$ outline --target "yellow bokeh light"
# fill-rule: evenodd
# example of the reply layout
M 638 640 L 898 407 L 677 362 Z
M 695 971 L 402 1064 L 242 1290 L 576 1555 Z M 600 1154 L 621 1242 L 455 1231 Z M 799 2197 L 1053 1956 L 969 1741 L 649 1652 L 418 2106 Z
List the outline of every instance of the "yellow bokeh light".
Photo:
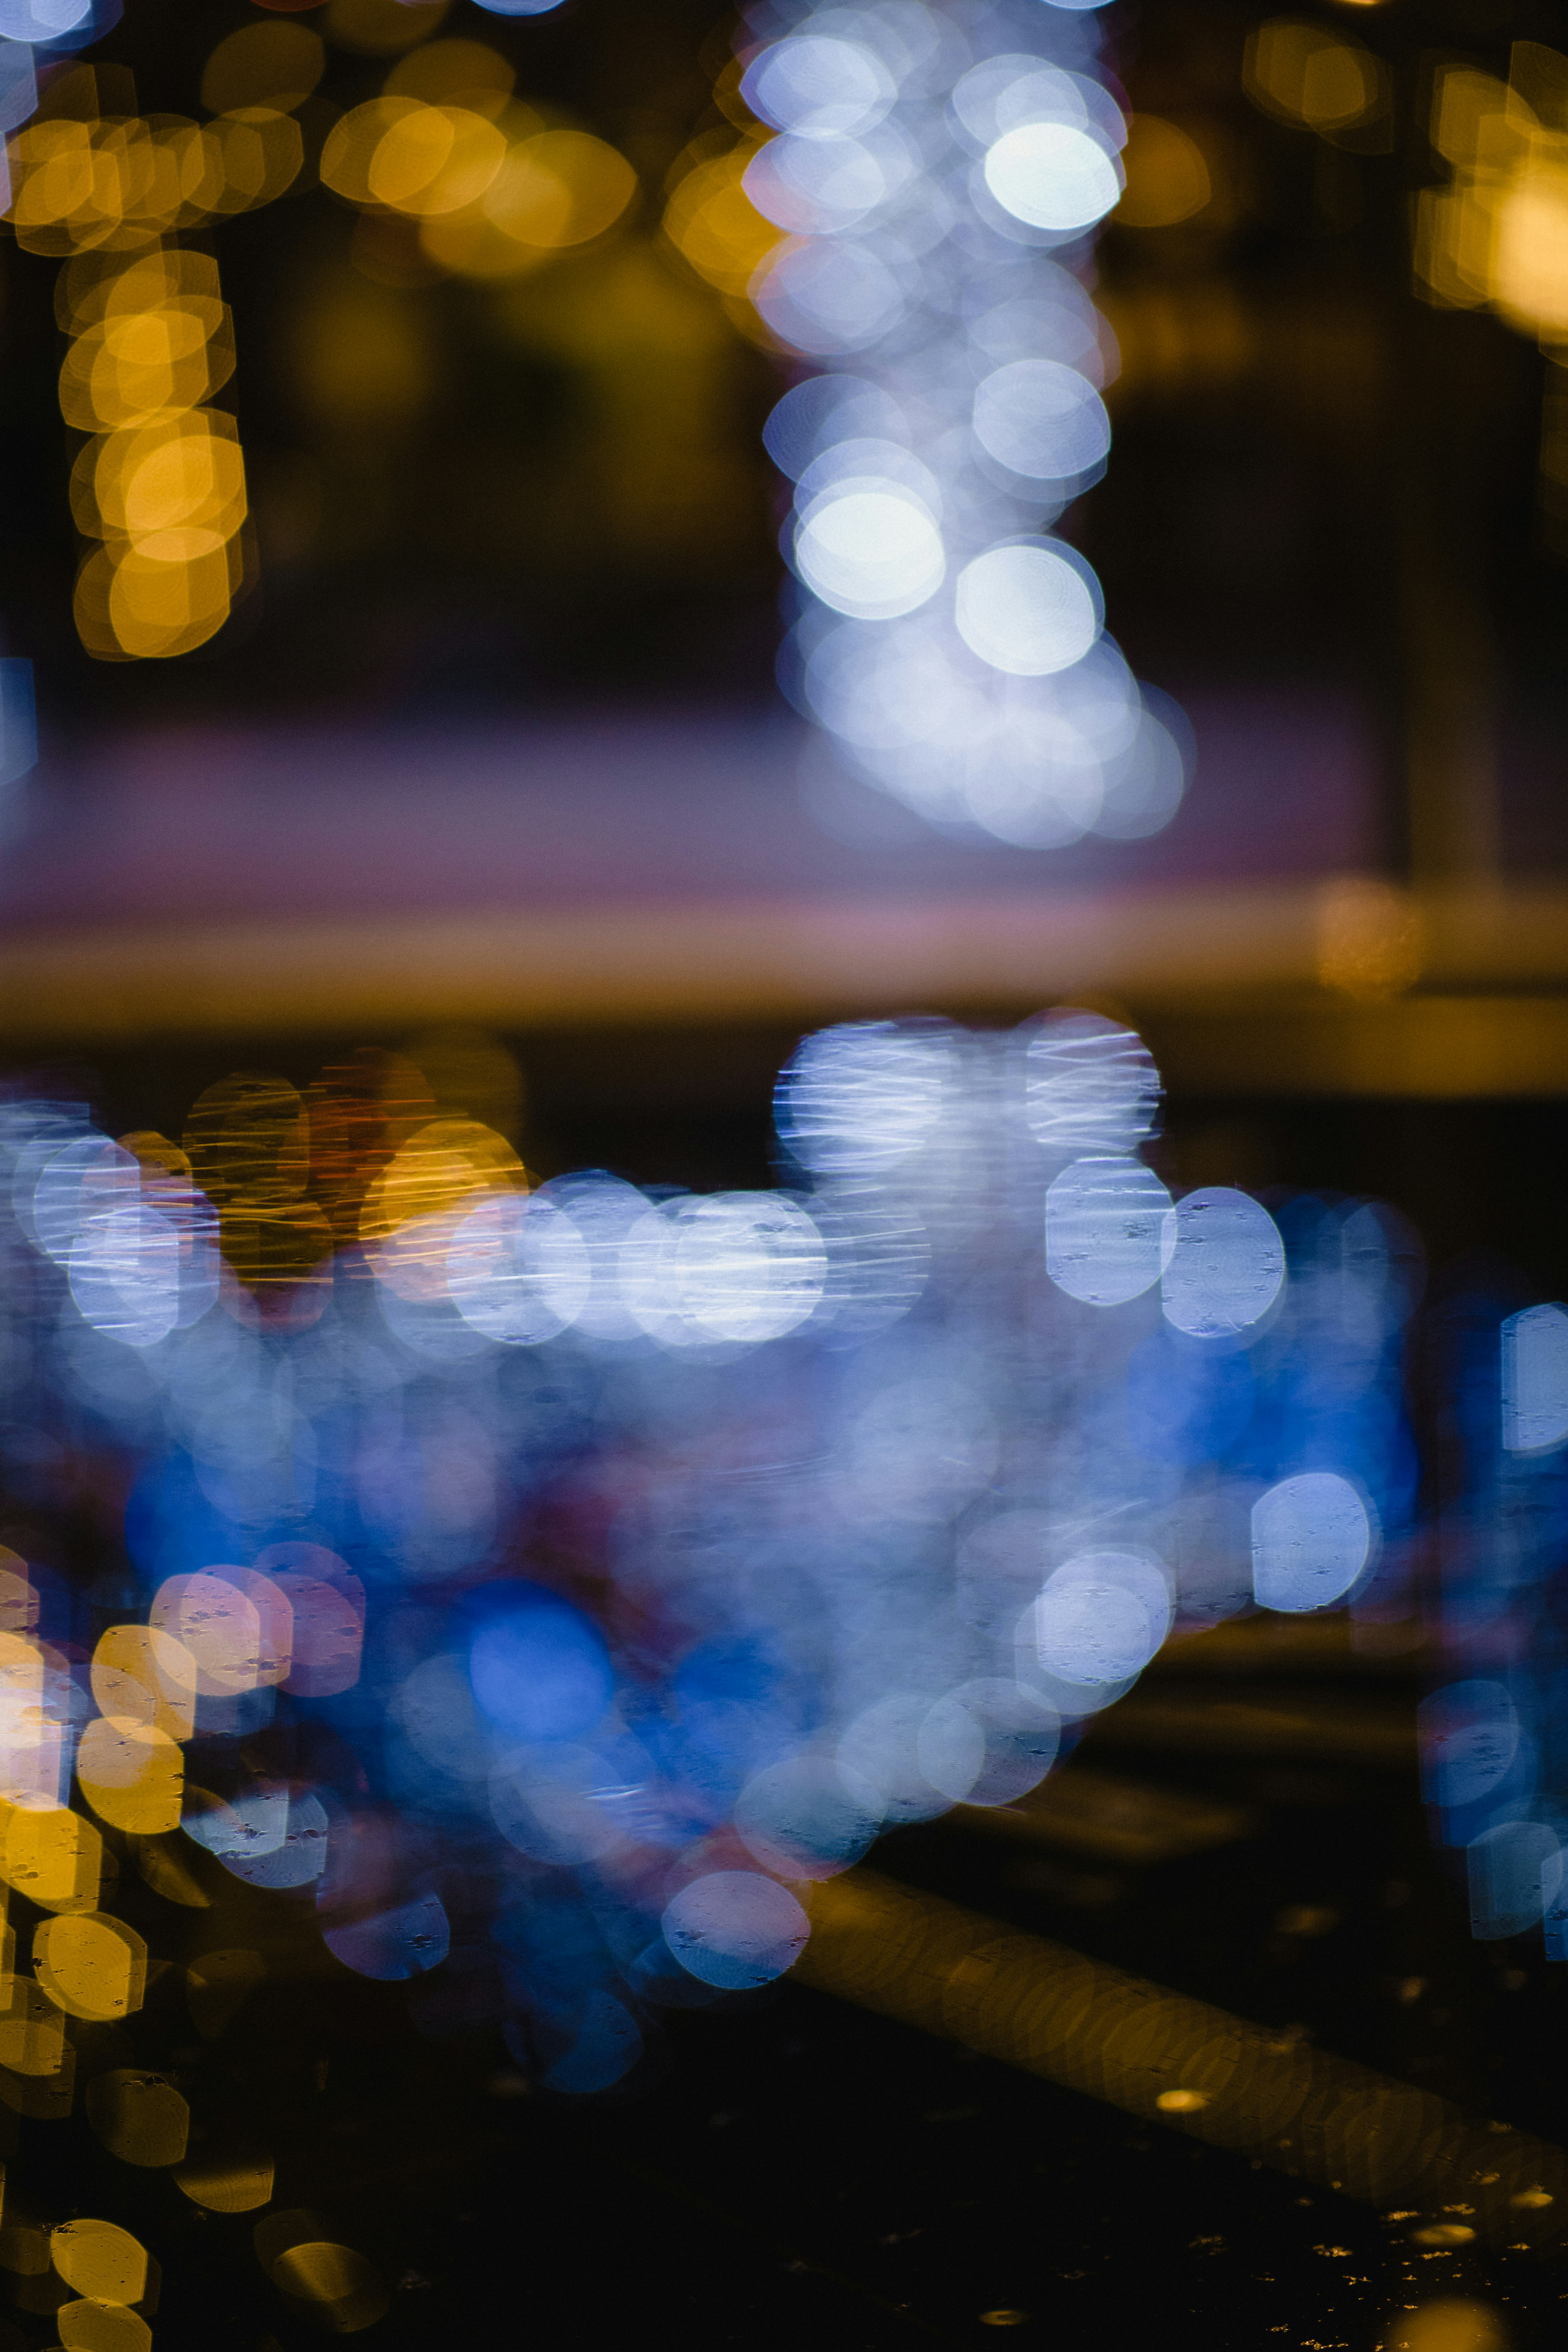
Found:
M 1324 887 L 1318 907 L 1318 972 L 1324 986 L 1363 1001 L 1379 1001 L 1399 995 L 1419 980 L 1425 957 L 1425 928 L 1420 910 L 1404 891 L 1373 878 L 1349 877 Z
M 677 184 L 662 220 L 665 234 L 692 268 L 709 283 L 728 295 L 743 295 L 764 262 L 784 241 L 776 226 L 759 213 L 746 194 L 742 181 L 760 142 L 748 140 L 726 153 L 697 163 Z
M 1126 184 L 1113 216 L 1119 225 L 1139 228 L 1165 227 L 1186 220 L 1208 206 L 1212 192 L 1209 171 L 1202 150 L 1187 131 L 1160 117 L 1136 113 L 1131 120 L 1124 158 Z
M 493 1129 L 474 1119 L 431 1120 L 404 1144 L 368 1190 L 361 1218 L 361 1237 L 368 1242 L 381 1241 L 415 1221 L 440 1215 L 483 1190 L 526 1190 L 527 1177 L 511 1146 Z
M 97 1905 L 103 1867 L 103 1846 L 98 1831 L 81 1816 L 63 1806 L 8 1805 L 0 1815 L 0 1872 L 8 1885 L 44 1908 L 59 1913 L 90 1911 Z
M 54 2269 L 79 2295 L 124 2305 L 138 2303 L 147 2289 L 148 2261 L 145 2250 L 129 2231 L 108 2221 L 83 2217 L 68 2221 L 53 2230 L 50 2242 Z
M 1500 195 L 1494 210 L 1489 278 L 1491 299 L 1507 319 L 1548 341 L 1568 341 L 1568 142 L 1562 142 L 1561 155 L 1535 163 L 1515 177 Z
M 515 84 L 515 70 L 506 58 L 484 43 L 465 39 L 446 39 L 419 46 L 392 69 L 384 85 L 388 94 L 408 97 L 429 105 L 457 104 L 492 120 L 502 112 Z
M 434 5 L 419 5 L 419 0 L 329 0 L 322 26 L 331 44 L 367 56 L 396 55 L 414 47 L 436 30 L 449 9 L 450 0 L 434 0 Z
M 215 143 L 221 162 L 221 185 L 206 196 L 213 211 L 232 214 L 268 204 L 285 193 L 298 176 L 303 163 L 303 142 L 299 124 L 291 114 L 272 108 L 248 107 L 217 117 L 203 136 Z
M 146 1947 L 142 1938 L 125 1924 L 103 1915 L 76 1914 L 44 1921 L 34 1937 L 33 1958 L 39 1982 L 53 2000 L 69 2014 L 87 2021 L 107 2021 L 133 2013 L 142 2006 L 146 1979 Z
M 631 165 L 613 148 L 588 134 L 567 129 L 537 132 L 516 142 L 479 204 L 448 218 L 426 220 L 420 240 L 430 256 L 456 272 L 481 278 L 517 276 L 534 267 L 550 253 L 583 245 L 604 234 L 622 217 L 635 195 L 637 181 Z
M 75 469 L 75 483 L 88 493 L 73 500 L 79 526 L 102 535 L 121 534 L 133 540 L 184 524 L 231 530 L 243 520 L 247 509 L 244 467 L 233 419 L 218 411 L 195 410 L 149 426 L 106 435 L 90 444 Z
M 64 2012 L 34 1979 L 7 1972 L 0 1977 L 0 2065 L 24 2076 L 47 2077 L 58 2074 L 67 2054 Z
M 202 103 L 216 115 L 246 107 L 267 107 L 288 112 L 314 92 L 325 68 L 325 47 L 316 31 L 292 21 L 274 20 L 246 25 L 219 43 L 208 58 L 201 84 Z
M 187 1650 L 166 1632 L 135 1623 L 107 1628 L 94 1650 L 89 1679 L 95 1701 L 102 1715 L 153 1725 L 175 1741 L 188 1738 L 194 1727 L 197 1669 Z
M 1243 76 L 1252 100 L 1279 119 L 1329 135 L 1364 124 L 1382 112 L 1385 102 L 1385 71 L 1381 60 L 1357 42 L 1310 23 L 1280 17 L 1266 23 L 1247 37 Z
M 381 205 L 420 217 L 451 214 L 480 200 L 507 160 L 506 141 L 499 128 L 482 115 L 457 106 L 420 106 L 388 126 L 374 149 L 365 173 L 370 196 Z
M 384 2283 L 372 2264 L 353 2248 L 318 2239 L 291 2246 L 277 2255 L 268 2265 L 273 2283 L 287 2295 L 315 2307 L 330 2326 L 339 2332 L 355 2332 L 369 2326 L 384 2315 L 390 2302 Z
M 163 658 L 194 650 L 215 634 L 227 617 L 237 577 L 227 543 L 206 554 L 184 540 L 150 548 L 106 549 L 88 561 L 78 579 L 74 609 L 79 633 L 89 651 L 109 657 Z
M 205 2149 L 201 2157 L 185 2161 L 174 2175 L 176 2185 L 191 2202 L 215 2212 L 230 2213 L 255 2210 L 271 2201 L 275 2177 L 272 2160 L 265 2156 L 214 2154 Z
M 93 2077 L 86 2088 L 85 2104 L 89 2124 L 101 2145 L 122 2161 L 147 2168 L 172 2166 L 183 2161 L 188 2143 L 190 2118 L 188 2105 L 174 2086 L 161 2076 L 138 2069 L 116 2068 Z
M 99 1818 L 123 1831 L 146 1835 L 168 1832 L 179 1826 L 184 1795 L 184 1761 L 179 1745 L 153 1724 L 105 1716 L 87 1726 L 78 1748 L 77 1774 L 83 1793 Z

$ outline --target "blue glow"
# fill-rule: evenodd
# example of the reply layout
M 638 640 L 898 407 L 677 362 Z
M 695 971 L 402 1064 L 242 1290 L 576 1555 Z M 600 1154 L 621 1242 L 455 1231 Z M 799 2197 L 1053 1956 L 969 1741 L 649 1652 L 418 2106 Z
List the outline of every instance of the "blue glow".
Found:
M 571 1739 L 591 1729 L 601 1718 L 613 1696 L 614 1675 L 603 1637 L 583 1612 L 542 1588 L 517 1581 L 486 1588 L 479 1598 L 484 1617 L 469 1648 L 469 1671 L 479 1707 L 502 1730 L 521 1740 L 542 1742 Z

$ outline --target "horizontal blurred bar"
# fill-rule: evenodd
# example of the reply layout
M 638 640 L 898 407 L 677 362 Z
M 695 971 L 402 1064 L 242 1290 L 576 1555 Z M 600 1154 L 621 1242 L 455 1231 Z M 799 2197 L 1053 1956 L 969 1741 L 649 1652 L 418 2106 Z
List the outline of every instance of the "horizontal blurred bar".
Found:
M 1116 994 L 1142 1021 L 1172 1088 L 1179 1092 L 1467 1097 L 1568 1092 L 1568 995 L 1426 995 L 1363 1007 L 1319 994 L 1304 999 L 1310 908 L 1299 891 L 1193 892 L 1080 900 L 1038 896 L 907 902 L 896 898 L 564 908 L 121 926 L 99 919 L 84 929 L 30 934 L 14 928 L 0 945 L 0 1034 L 12 1041 L 105 1042 L 153 1034 L 206 1035 L 239 1031 L 381 1031 L 438 1019 L 513 1026 L 775 1019 L 810 1024 L 856 1011 L 988 1006 L 1019 1011 L 1074 994 Z M 1268 986 L 1274 1001 L 1217 1010 L 1211 1000 Z M 1568 899 L 1563 900 L 1553 950 L 1568 965 Z M 1541 944 L 1521 912 L 1520 952 Z
M 1245 1838 L 1257 1832 L 1259 1817 L 1253 1810 L 1104 1774 L 1075 1761 L 1054 1773 L 1026 1796 L 1010 1804 L 993 1806 L 957 1804 L 944 1819 L 955 1826 L 1015 1843 L 1046 1846 L 1134 1867 L 1183 1857 Z
M 1336 1700 L 1290 1694 L 1243 1699 L 1203 1691 L 1131 1696 L 1092 1720 L 1087 1736 L 1100 1747 L 1327 1759 L 1412 1769 L 1417 1758 L 1415 1706 L 1370 1699 Z
M 1369 2202 L 1407 2205 L 1445 2248 L 1479 2235 L 1492 2242 L 1556 2251 L 1568 2218 L 1568 2162 L 1562 2151 L 1502 2124 L 1472 2121 L 1431 2095 L 1084 1957 L 862 1870 L 797 1890 L 810 1915 L 812 1935 L 793 1973 L 801 1980 L 1159 2123 Z

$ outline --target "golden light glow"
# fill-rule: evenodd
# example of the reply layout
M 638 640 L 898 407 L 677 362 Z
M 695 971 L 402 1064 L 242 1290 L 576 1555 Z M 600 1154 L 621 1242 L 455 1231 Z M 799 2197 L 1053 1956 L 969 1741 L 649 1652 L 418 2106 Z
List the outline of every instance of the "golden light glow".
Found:
M 196 1666 L 188 1651 L 166 1632 L 136 1623 L 109 1627 L 98 1641 L 90 1669 L 91 1690 L 101 1715 L 153 1726 L 176 1742 L 189 1737 L 195 1723 Z
M 101 2145 L 123 2161 L 150 2168 L 179 2164 L 186 2152 L 190 2123 L 189 2106 L 174 2085 L 160 2076 L 142 2070 L 120 2068 L 95 2076 L 87 2085 L 85 2104 L 89 2124 Z
M 664 233 L 697 274 L 723 293 L 743 296 L 762 266 L 784 241 L 776 226 L 758 212 L 742 187 L 743 173 L 764 140 L 759 132 L 726 152 L 694 163 L 676 183 L 663 218 Z
M 7 1884 L 42 1907 L 58 1913 L 91 1911 L 97 1904 L 103 1868 L 103 1842 L 89 1822 L 65 1807 L 20 1804 L 5 1807 L 0 1817 L 0 1873 Z
M 79 2295 L 121 2305 L 137 2304 L 146 2291 L 149 2262 L 144 2249 L 130 2232 L 109 2221 L 81 2218 L 66 2221 L 53 2231 L 50 2242 L 52 2261 L 57 2273 Z
M 85 2298 L 60 2305 L 55 2319 L 63 2352 L 149 2352 L 153 2338 L 148 2323 L 138 2314 L 122 2305 Z
M 39 1982 L 58 2006 L 69 2014 L 88 2021 L 107 2021 L 131 2014 L 141 2007 L 145 1989 L 147 1948 L 142 1937 L 123 1923 L 102 1915 L 75 1914 L 45 1921 L 34 1936 L 33 1958 Z
M 1435 78 L 1429 133 L 1434 149 L 1452 168 L 1447 184 L 1420 191 L 1417 198 L 1414 255 L 1417 290 L 1444 307 L 1478 308 L 1489 302 L 1512 325 L 1550 347 L 1568 341 L 1568 59 L 1541 44 L 1521 42 L 1513 45 L 1509 82 L 1469 67 L 1447 66 Z
M 64 2013 L 35 1979 L 8 1972 L 0 1977 L 0 2065 L 27 2077 L 47 2077 L 59 2073 L 67 2050 Z
M 1360 1001 L 1379 1002 L 1403 993 L 1419 979 L 1426 956 L 1425 926 L 1419 910 L 1403 891 L 1372 878 L 1349 878 L 1326 886 L 1319 904 L 1318 971 L 1322 984 Z
M 258 2156 L 223 2156 L 204 2150 L 202 2155 L 181 2165 L 174 2175 L 176 2185 L 192 2202 L 212 2211 L 232 2213 L 255 2210 L 271 2201 L 274 2181 L 274 2165 L 269 2158 Z
M 237 538 L 248 511 L 243 462 L 233 417 L 199 404 L 233 373 L 234 351 L 230 317 L 218 294 L 216 268 L 206 256 L 158 249 L 107 274 L 88 257 L 62 272 L 59 311 L 73 338 L 60 373 L 60 404 L 67 421 L 91 435 L 72 467 L 71 503 L 79 532 L 104 544 L 84 562 L 76 585 L 75 617 L 84 645 L 101 658 L 167 657 L 205 643 L 226 620 L 242 572 Z
M 1384 111 L 1386 102 L 1386 71 L 1380 60 L 1359 42 L 1308 22 L 1279 17 L 1265 24 L 1248 37 L 1244 58 L 1244 78 L 1249 97 L 1277 118 L 1327 136 L 1366 124 Z
M 184 1760 L 179 1743 L 152 1724 L 105 1715 L 86 1727 L 78 1748 L 77 1772 L 82 1793 L 100 1819 L 121 1830 L 139 1834 L 157 1834 L 179 1827 L 184 1796 Z
M 388 75 L 385 86 L 387 94 L 408 97 L 430 105 L 450 104 L 463 107 L 494 121 L 503 110 L 515 84 L 515 72 L 509 61 L 489 45 L 468 39 L 447 39 L 426 43 L 411 51 Z
M 1136 114 L 1131 120 L 1124 160 L 1127 181 L 1113 218 L 1123 226 L 1152 228 L 1174 226 L 1207 207 L 1212 193 L 1209 173 L 1202 150 L 1185 130 L 1157 116 Z
M 325 68 L 325 47 L 316 31 L 291 20 L 275 19 L 246 25 L 219 43 L 208 58 L 201 85 L 202 102 L 211 113 L 219 114 L 244 108 L 263 107 L 287 112 L 303 102 L 316 89 Z

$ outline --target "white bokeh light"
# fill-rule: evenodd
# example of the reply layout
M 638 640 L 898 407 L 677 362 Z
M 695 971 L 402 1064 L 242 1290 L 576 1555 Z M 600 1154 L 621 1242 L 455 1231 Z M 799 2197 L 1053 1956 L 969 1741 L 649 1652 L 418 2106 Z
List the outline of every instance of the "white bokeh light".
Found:
M 1364 1497 L 1351 1482 L 1337 1474 L 1313 1471 L 1280 1481 L 1261 1496 L 1253 1508 L 1251 1522 L 1254 1594 L 1259 1605 L 1280 1612 L 1301 1612 L 1323 1607 L 1343 1597 L 1366 1566 L 1373 1548 L 1374 1531 Z
M 993 372 L 978 385 L 973 407 L 976 439 L 997 462 L 1020 477 L 1066 484 L 1090 474 L 1103 463 L 1110 447 L 1110 423 L 1098 392 L 1075 369 L 1050 359 L 1020 359 Z
M 875 478 L 840 485 L 812 501 L 803 516 L 795 542 L 795 561 L 802 577 L 826 605 L 853 617 L 880 621 L 909 613 L 927 602 L 942 584 L 947 564 L 940 530 L 921 500 L 898 484 Z
M 1525 1454 L 1549 1451 L 1568 1443 L 1568 1309 L 1555 1304 L 1535 1307 L 1506 1319 L 1501 1338 L 1503 1444 L 1509 1452 Z
M 1266 1209 L 1248 1195 L 1230 1188 L 1207 1188 L 1189 1193 L 1177 1204 L 1175 1246 L 1163 1278 L 1163 1316 L 1176 1328 L 1198 1339 L 1232 1336 L 1256 1324 L 1279 1297 L 1285 1279 L 1285 1249 L 1278 1229 Z
M 1168 1579 L 1161 1567 L 1146 1555 L 1108 1549 L 1087 1553 L 1065 1564 L 1049 1578 L 1032 1612 L 1034 1642 L 1042 1669 L 1064 1684 L 1094 1687 L 1119 1685 L 1139 1673 L 1163 1644 L 1171 1625 L 1172 1601 Z
M 958 633 L 975 654 L 994 667 L 1015 676 L 1040 677 L 1068 668 L 1087 654 L 1100 634 L 1102 610 L 1096 580 L 1082 558 L 1058 544 L 1014 543 L 987 551 L 965 566 L 957 582 L 955 616 Z
M 589 1248 L 571 1218 L 544 1199 L 502 1196 L 485 1198 L 460 1223 L 447 1254 L 447 1290 L 465 1322 L 502 1343 L 532 1345 L 552 1338 L 574 1323 L 588 1300 L 593 1276 Z
M 742 93 L 759 116 L 780 130 L 806 138 L 834 138 L 863 131 L 882 119 L 896 100 L 896 87 L 883 62 L 867 44 L 824 35 L 807 33 L 788 37 L 766 49 L 742 77 Z
M 1029 226 L 1065 235 L 1092 227 L 1116 205 L 1121 191 L 1121 177 L 1110 153 L 1087 130 L 1058 121 L 1033 121 L 1007 130 L 986 152 L 984 167 L 985 184 L 1003 209 Z
M 1054 1181 L 1047 1194 L 1045 1215 L 1046 1267 L 1058 1287 L 1079 1300 L 1102 1307 L 1121 1304 L 1142 1295 L 1158 1282 L 1175 1244 L 1175 1218 L 1169 1192 L 1152 1170 L 1135 1159 L 1087 1157 L 1072 1163 Z

